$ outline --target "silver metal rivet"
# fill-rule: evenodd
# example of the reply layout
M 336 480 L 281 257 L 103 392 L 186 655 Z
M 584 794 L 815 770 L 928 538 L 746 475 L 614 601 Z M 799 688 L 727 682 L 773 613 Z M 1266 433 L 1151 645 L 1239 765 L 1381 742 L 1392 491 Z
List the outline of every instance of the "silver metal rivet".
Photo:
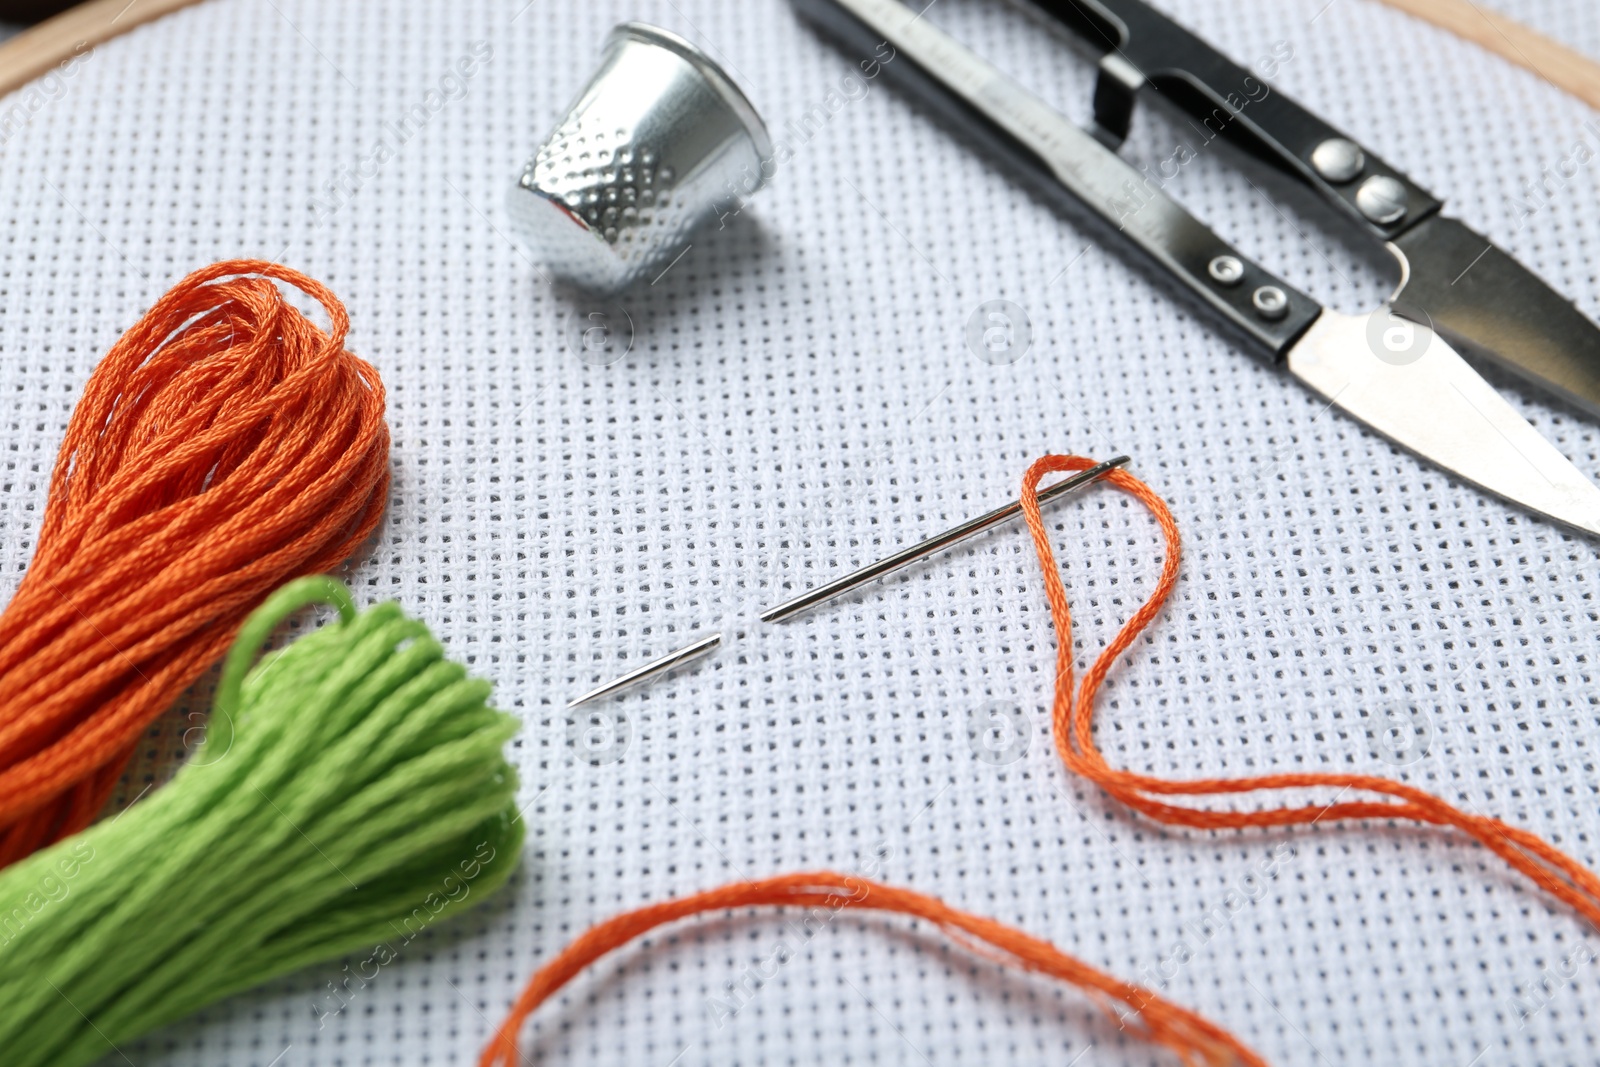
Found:
M 1383 175 L 1376 175 L 1367 179 L 1356 193 L 1356 206 L 1370 220 L 1381 225 L 1393 224 L 1403 218 L 1407 210 L 1407 192 L 1405 186 L 1394 178 Z
M 1244 275 L 1244 266 L 1240 258 L 1230 255 L 1222 255 L 1214 258 L 1210 263 L 1208 269 L 1211 278 L 1220 285 L 1229 287 L 1237 285 L 1242 279 Z
M 1276 321 L 1285 317 L 1289 309 L 1289 299 L 1284 290 L 1276 286 L 1269 285 L 1258 288 L 1252 296 L 1252 303 L 1260 317 L 1269 321 Z
M 1336 137 L 1325 140 L 1316 147 L 1311 156 L 1311 163 L 1318 174 L 1328 181 L 1341 184 L 1349 182 L 1360 175 L 1365 165 L 1364 153 L 1360 146 L 1345 138 Z

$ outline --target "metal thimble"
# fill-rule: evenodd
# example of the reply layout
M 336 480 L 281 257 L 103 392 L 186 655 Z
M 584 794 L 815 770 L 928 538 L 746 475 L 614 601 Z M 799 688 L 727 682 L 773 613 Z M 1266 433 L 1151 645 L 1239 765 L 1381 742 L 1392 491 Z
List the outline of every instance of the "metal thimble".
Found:
M 556 276 L 597 293 L 615 293 L 642 278 L 652 280 L 686 251 L 697 228 L 738 211 L 744 199 L 764 184 L 763 169 L 772 159 L 772 144 L 763 122 L 749 101 L 719 66 L 683 38 L 651 25 L 625 22 L 607 36 L 600 67 L 561 122 L 540 147 L 510 194 L 510 212 L 524 239 Z

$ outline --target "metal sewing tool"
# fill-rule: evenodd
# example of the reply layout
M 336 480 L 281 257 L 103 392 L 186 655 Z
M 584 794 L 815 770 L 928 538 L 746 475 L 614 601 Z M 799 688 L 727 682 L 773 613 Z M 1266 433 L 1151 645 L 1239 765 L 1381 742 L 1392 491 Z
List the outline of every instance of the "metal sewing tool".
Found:
M 526 242 L 556 276 L 596 293 L 610 294 L 641 280 L 652 282 L 688 251 L 696 231 L 711 222 L 739 212 L 744 199 L 759 189 L 773 165 L 773 146 L 763 122 L 745 95 L 716 63 L 682 37 L 639 22 L 616 26 L 605 43 L 600 68 L 528 165 L 507 199 L 510 213 Z
M 766 611 L 760 617 L 763 622 L 782 622 L 955 546 L 1021 514 L 1021 500 L 1016 500 L 857 570 Z M 722 645 L 724 635 L 720 631 L 652 661 L 571 701 L 567 706 L 573 708 L 641 684 L 712 653 Z M 1120 456 L 1068 477 L 1037 494 L 1040 507 L 1084 488 L 1131 462 L 1129 456 Z
M 868 55 L 887 42 L 897 57 L 882 69 L 914 90 L 921 100 L 1052 201 L 1137 251 L 1244 344 L 1367 427 L 1455 476 L 1540 515 L 1592 534 L 1600 534 L 1600 487 L 1596 487 L 1467 364 L 1443 335 L 1500 359 L 1553 392 L 1600 411 L 1600 330 L 1489 241 L 1438 214 L 1439 202 L 1276 90 L 1243 107 L 1233 87 L 1261 83 L 1139 0 L 1060 0 L 1047 5 L 1062 21 L 1108 46 L 1096 96 L 1100 131 L 1086 131 L 899 0 L 792 0 L 798 10 L 847 47 Z M 1209 128 L 1229 130 L 1278 167 L 1317 187 L 1378 237 L 1401 263 L 1404 281 L 1394 298 L 1367 316 L 1349 316 L 1323 306 L 1233 248 L 1169 197 L 1151 175 L 1130 165 L 1101 141 L 1119 142 L 1135 95 L 1148 82 L 1172 87 L 1175 100 Z
M 676 668 L 698 660 L 717 650 L 723 642 L 723 634 L 717 632 L 650 662 L 569 702 L 568 707 L 572 708 L 630 688 L 667 673 Z
M 1403 269 L 1402 280 L 1390 303 L 1398 313 L 1417 323 L 1430 323 L 1471 355 L 1481 355 L 1594 415 L 1600 415 L 1600 329 L 1569 301 L 1489 240 L 1443 212 L 1442 202 L 1402 172 L 1243 67 L 1234 64 L 1206 42 L 1142 0 L 1014 0 L 1052 24 L 1068 29 L 1094 56 L 1100 67 L 1094 99 L 1097 132 L 1106 143 L 1120 144 L 1127 135 L 1136 98 L 1153 92 L 1193 122 L 1266 157 L 1273 168 L 1312 190 L 1362 235 L 1386 244 Z
M 1021 500 L 1017 500 L 920 542 L 877 562 L 868 565 L 766 611 L 759 616 L 762 622 L 783 622 L 810 609 L 838 598 L 854 590 L 938 553 L 1020 515 L 1022 510 Z M 1128 456 L 1121 456 L 1067 478 L 1039 493 L 1038 499 L 1041 506 L 1084 487 L 1131 462 Z

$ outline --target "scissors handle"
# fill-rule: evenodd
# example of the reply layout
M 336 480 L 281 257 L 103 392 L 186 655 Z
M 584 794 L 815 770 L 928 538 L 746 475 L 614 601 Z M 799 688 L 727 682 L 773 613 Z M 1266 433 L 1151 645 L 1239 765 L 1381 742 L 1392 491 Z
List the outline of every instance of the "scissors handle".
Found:
M 1011 175 L 1021 176 L 1050 200 L 1132 243 L 1179 285 L 1180 290 L 1221 320 L 1260 354 L 1276 364 L 1321 313 L 1321 306 L 1229 245 L 1163 192 L 1161 176 L 1134 167 L 1032 93 L 898 0 L 793 0 L 797 11 L 863 59 L 894 54 L 878 63 L 883 74 L 912 89 L 922 101 L 976 142 Z
M 1142 0 L 1017 0 L 1070 31 L 1101 58 L 1094 100 L 1096 122 L 1107 139 L 1117 144 L 1127 136 L 1136 97 L 1149 84 L 1188 118 L 1198 139 L 1205 144 L 1221 136 L 1314 190 L 1378 239 L 1389 241 L 1439 210 L 1442 203 L 1408 177 L 1270 84 L 1278 66 L 1293 59 L 1292 44 L 1284 41 L 1282 52 L 1265 56 L 1254 71 L 1237 64 L 1196 35 Z

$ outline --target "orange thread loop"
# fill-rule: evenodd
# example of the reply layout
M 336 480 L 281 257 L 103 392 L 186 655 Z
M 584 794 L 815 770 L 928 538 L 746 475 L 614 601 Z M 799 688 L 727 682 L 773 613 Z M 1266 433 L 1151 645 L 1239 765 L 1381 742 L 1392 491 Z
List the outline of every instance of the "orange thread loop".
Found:
M 342 305 L 328 289 L 286 266 L 249 260 L 218 263 L 185 277 L 112 347 L 93 372 L 74 411 L 55 466 L 34 560 L 0 619 L 0 867 L 86 826 L 103 807 L 143 730 L 228 647 L 242 621 L 268 594 L 289 579 L 337 567 L 370 533 L 380 518 L 389 485 L 383 385 L 372 367 L 343 349 L 350 322 Z M 323 304 L 333 327 L 327 334 L 286 302 L 272 278 L 287 283 Z
M 1326 819 L 1406 819 L 1459 829 L 1471 835 L 1532 881 L 1600 926 L 1600 881 L 1593 872 L 1536 835 L 1494 818 L 1468 813 L 1422 790 L 1378 776 L 1328 773 L 1291 773 L 1240 778 L 1173 781 L 1111 768 L 1093 741 L 1094 698 L 1116 661 L 1159 614 L 1178 579 L 1181 541 L 1177 525 L 1164 501 L 1141 481 L 1122 470 L 1111 473 L 1105 480 L 1140 501 L 1156 518 L 1166 541 L 1165 561 L 1155 591 L 1096 659 L 1073 695 L 1072 616 L 1037 500 L 1037 484 L 1048 473 L 1083 470 L 1094 463 L 1080 457 L 1048 456 L 1031 465 L 1024 478 L 1021 498 L 1025 517 L 1043 573 L 1046 593 L 1058 637 L 1057 684 L 1052 714 L 1057 748 L 1068 768 L 1098 784 L 1117 800 L 1162 823 L 1208 829 L 1307 825 Z M 1167 803 L 1159 797 L 1219 795 L 1318 787 L 1374 793 L 1394 798 L 1391 802 L 1365 799 L 1244 812 L 1212 811 Z
M 1093 742 L 1093 704 L 1116 661 L 1158 616 L 1179 577 L 1182 538 L 1166 502 L 1127 471 L 1113 471 L 1104 480 L 1143 503 L 1163 531 L 1167 551 L 1156 588 L 1093 663 L 1074 692 L 1071 612 L 1038 501 L 1038 484 L 1047 473 L 1086 471 L 1096 461 L 1072 456 L 1046 456 L 1029 467 L 1022 484 L 1022 509 L 1038 556 L 1057 637 L 1057 679 L 1052 714 L 1056 748 L 1069 769 L 1093 781 L 1128 806 L 1160 822 L 1206 829 L 1305 825 L 1324 819 L 1405 818 L 1466 831 L 1559 899 L 1600 926 L 1600 883 L 1592 872 L 1535 835 L 1492 818 L 1468 814 L 1425 792 L 1381 777 L 1343 774 L 1288 774 L 1176 782 L 1111 768 Z M 1001 951 L 1000 962 L 1079 986 L 1109 1006 L 1119 1002 L 1131 1009 L 1141 1037 L 1175 1051 L 1184 1064 L 1260 1066 L 1263 1061 L 1225 1030 L 1145 988 L 1120 981 L 1019 930 L 954 909 L 936 898 L 844 875 L 824 872 L 790 875 L 731 885 L 632 911 L 591 928 L 537 972 L 484 1052 L 479 1067 L 512 1067 L 519 1062 L 519 1033 L 528 1016 L 591 963 L 658 926 L 705 913 L 750 906 L 855 907 L 900 913 L 934 922 L 950 935 L 979 951 L 963 934 Z M 1309 787 L 1332 787 L 1388 795 L 1393 801 L 1359 800 L 1248 812 L 1210 811 L 1166 803 L 1158 797 L 1234 794 Z

